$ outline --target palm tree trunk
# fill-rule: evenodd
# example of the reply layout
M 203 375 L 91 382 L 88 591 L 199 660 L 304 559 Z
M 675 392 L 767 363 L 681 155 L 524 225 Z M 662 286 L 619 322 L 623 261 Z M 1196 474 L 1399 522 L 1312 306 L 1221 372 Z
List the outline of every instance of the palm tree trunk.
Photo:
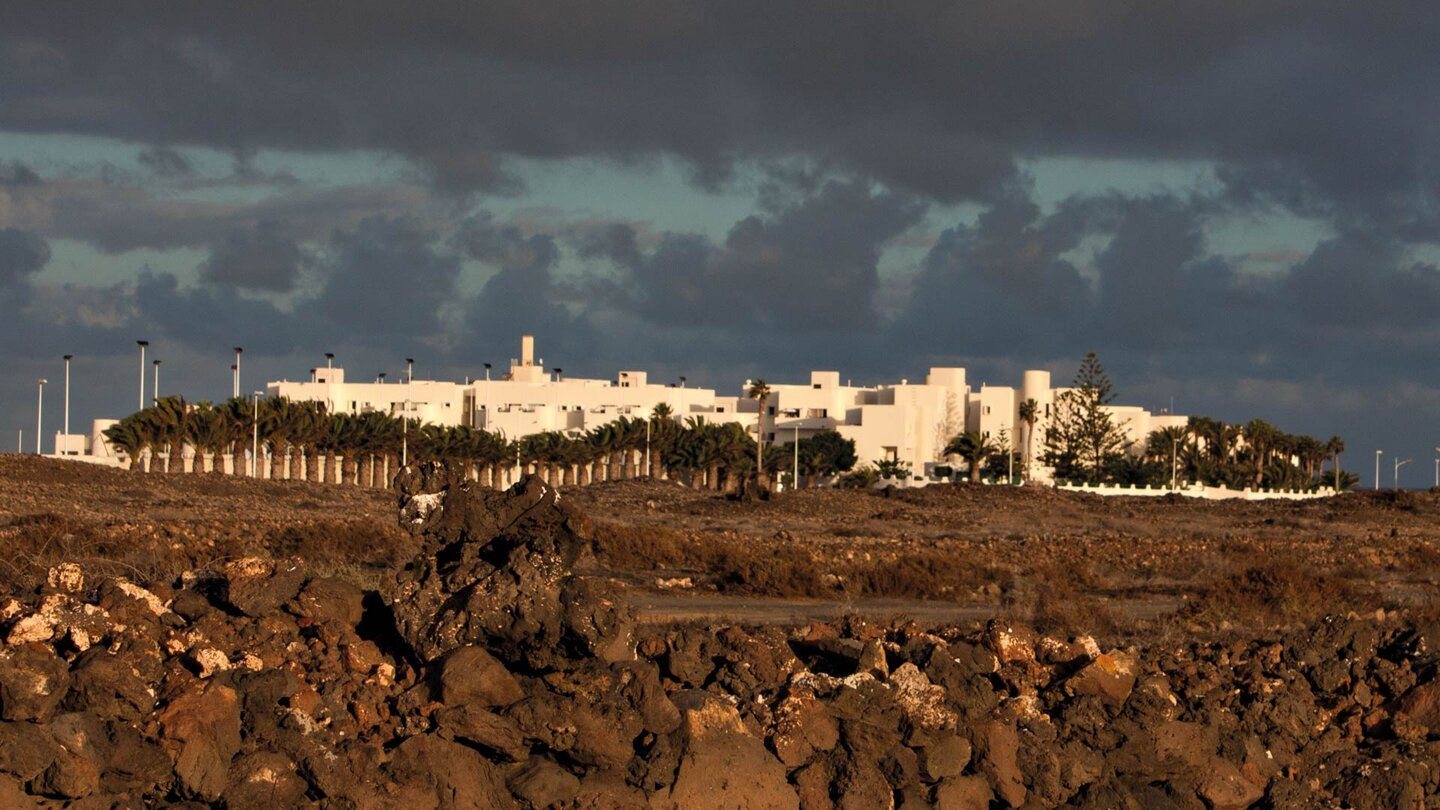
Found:
M 621 475 L 621 462 L 618 451 L 614 451 L 607 455 L 607 463 L 608 461 L 606 480 L 611 481 L 618 480 Z
M 204 450 L 197 446 L 194 451 L 191 461 L 191 474 L 199 474 L 204 472 L 205 456 Z
M 341 483 L 354 484 L 358 482 L 358 460 L 353 453 L 347 453 L 342 456 L 341 463 Z
M 373 454 L 361 454 L 357 460 L 357 485 L 364 487 L 371 487 L 373 483 L 374 457 Z
M 281 447 L 276 447 L 271 449 L 268 467 L 268 477 L 272 480 L 279 480 L 282 476 L 282 470 L 284 463 L 284 456 Z
M 303 448 L 298 446 L 292 446 L 289 451 L 288 464 L 288 478 L 291 480 L 303 480 L 304 477 L 302 465 L 304 457 Z

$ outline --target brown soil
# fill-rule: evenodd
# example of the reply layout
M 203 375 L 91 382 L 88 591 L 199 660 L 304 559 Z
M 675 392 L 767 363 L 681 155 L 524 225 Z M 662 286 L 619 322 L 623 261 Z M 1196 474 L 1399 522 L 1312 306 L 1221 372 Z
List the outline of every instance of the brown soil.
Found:
M 634 481 L 567 490 L 564 497 L 592 517 L 595 556 L 581 570 L 631 585 L 646 622 L 743 617 L 749 621 L 791 624 L 850 611 L 881 619 L 901 613 L 959 622 L 997 615 L 1051 630 L 1084 631 L 1116 636 L 1274 630 L 1305 624 L 1327 614 L 1403 608 L 1416 613 L 1436 612 L 1435 584 L 1440 575 L 1440 497 L 1425 493 L 1359 492 L 1321 501 L 1209 502 L 1183 498 L 1107 498 L 1035 488 L 952 486 L 895 491 L 808 490 L 762 502 L 740 502 L 662 482 Z M 149 584 L 242 556 L 302 557 L 315 569 L 371 588 L 379 574 L 414 553 L 413 539 L 394 526 L 394 493 L 351 486 L 247 479 L 204 474 L 154 475 L 5 454 L 0 457 L 0 542 L 12 551 L 0 560 L 0 591 L 33 589 L 49 567 L 66 560 Z
M 414 552 L 413 540 L 395 526 L 393 493 L 348 486 L 257 480 L 210 474 L 146 474 L 81 463 L 0 454 L 0 545 L 9 551 L 0 558 L 0 592 L 34 588 L 58 562 L 77 562 L 98 573 L 126 576 L 145 585 L 171 581 L 183 570 L 211 567 L 241 556 L 304 557 L 320 570 L 365 584 Z
M 1434 569 L 1425 498 L 1354 497 L 1306 507 L 1105 502 L 1027 491 L 940 489 L 916 493 L 812 493 L 745 507 L 652 483 L 616 485 L 562 496 L 533 478 L 501 495 L 427 464 L 402 473 L 399 498 L 342 487 L 313 515 L 296 505 L 326 499 L 310 484 L 227 482 L 97 471 L 31 460 L 6 460 L 4 511 L 11 595 L 0 594 L 0 807 L 503 809 L 964 807 L 1425 808 L 1440 804 L 1440 623 L 1425 600 L 1380 592 L 1397 581 L 1417 590 Z M 690 570 L 649 593 L 617 594 L 616 582 Z M 1407 609 L 1333 616 L 1393 597 Z M 1094 636 L 1053 629 L 1087 625 L 1107 628 Z M 104 506 L 120 487 L 133 502 Z M 1365 524 L 1394 528 L 1369 537 Z

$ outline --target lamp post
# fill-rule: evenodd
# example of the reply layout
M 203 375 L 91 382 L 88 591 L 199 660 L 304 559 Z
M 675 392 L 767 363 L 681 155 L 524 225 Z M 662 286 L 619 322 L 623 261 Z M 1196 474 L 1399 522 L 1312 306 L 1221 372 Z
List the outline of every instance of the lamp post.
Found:
M 646 421 L 645 454 L 645 476 L 648 478 L 652 476 L 650 442 L 651 444 L 651 423 L 653 419 L 653 412 Z
M 414 358 L 406 358 L 407 368 L 407 384 L 413 382 L 413 370 Z
M 70 366 L 73 355 L 68 354 L 63 357 L 65 364 L 64 403 L 64 413 L 63 422 L 64 432 L 67 437 L 68 443 L 69 427 L 70 378 Z
M 326 352 L 325 357 L 327 362 L 326 366 L 327 370 L 333 368 L 334 353 Z
M 1398 473 L 1400 468 L 1406 464 L 1410 463 L 1413 459 L 1406 459 L 1402 460 L 1396 459 L 1394 464 L 1393 483 L 1394 488 L 1398 490 Z
M 685 391 L 687 379 L 686 376 L 679 376 L 680 391 L 680 419 L 683 421 L 685 417 L 686 409 L 685 399 L 686 399 Z
M 232 397 L 238 398 L 240 387 L 240 365 L 241 355 L 243 351 L 242 347 L 237 346 L 233 348 L 235 355 L 235 361 L 232 367 Z
M 1177 479 L 1178 436 L 1172 439 L 1172 471 L 1171 490 L 1174 491 L 1176 489 Z
M 1382 450 L 1375 450 L 1375 477 L 1374 490 L 1378 492 L 1379 486 L 1379 481 L 1380 459 L 1383 452 Z
M 42 454 L 42 442 L 43 392 L 44 386 L 48 381 L 44 378 L 38 378 L 37 408 L 36 455 Z
M 1434 486 L 1438 489 L 1440 489 L 1440 457 L 1437 457 L 1435 461 L 1435 482 Z M 1437 454 L 1440 454 L 1440 447 L 1436 447 Z
M 157 359 L 152 361 L 153 369 L 153 386 L 152 388 L 153 398 L 158 404 L 159 392 L 158 383 L 161 360 Z
M 402 403 L 402 468 L 408 464 L 408 412 L 410 408 L 410 403 L 408 399 Z
M 262 392 L 254 391 L 252 398 L 252 443 L 251 466 L 251 478 L 258 478 L 259 468 L 258 445 L 258 401 Z
M 798 419 L 794 427 L 793 448 L 792 490 L 799 490 L 799 466 L 798 443 L 798 430 L 799 426 Z
M 492 364 L 488 362 L 484 363 L 485 373 L 484 400 L 482 404 L 482 408 L 484 415 L 484 421 L 481 427 L 488 430 L 490 425 L 490 413 L 489 409 L 490 399 L 489 391 L 490 387 Z
M 137 340 L 136 342 L 140 350 L 139 387 L 139 402 L 137 410 L 142 410 L 145 408 L 144 401 L 145 400 L 144 393 L 145 349 L 149 345 L 147 340 Z

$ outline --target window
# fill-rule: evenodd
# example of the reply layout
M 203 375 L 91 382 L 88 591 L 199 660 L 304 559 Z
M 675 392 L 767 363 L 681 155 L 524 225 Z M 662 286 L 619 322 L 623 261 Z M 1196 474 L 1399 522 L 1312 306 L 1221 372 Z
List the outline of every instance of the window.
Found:
M 722 406 L 717 406 L 715 410 L 716 410 L 717 413 L 723 413 L 726 409 Z
M 990 415 L 991 413 L 991 406 L 986 405 L 985 407 L 984 405 L 984 414 L 986 415 Z
M 776 410 L 775 406 L 770 406 L 768 409 L 768 415 L 773 416 L 776 414 Z
M 825 418 L 827 415 L 827 409 L 821 408 L 809 408 L 806 413 L 807 418 Z
M 816 384 L 812 384 L 812 388 L 817 390 L 822 388 L 821 384 L 815 383 Z

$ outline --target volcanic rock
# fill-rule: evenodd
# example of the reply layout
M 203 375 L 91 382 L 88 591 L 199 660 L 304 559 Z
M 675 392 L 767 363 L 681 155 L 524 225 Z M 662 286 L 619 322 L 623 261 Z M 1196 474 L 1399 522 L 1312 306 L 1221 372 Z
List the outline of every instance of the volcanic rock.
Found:
M 403 473 L 396 481 L 403 497 L 402 521 L 426 539 L 424 551 L 384 587 L 402 636 L 423 661 L 432 662 L 465 645 L 480 645 L 509 665 L 531 673 L 564 668 L 568 662 L 603 654 L 609 661 L 632 656 L 633 618 L 627 605 L 610 597 L 606 586 L 578 579 L 570 570 L 583 545 L 584 519 L 559 503 L 557 491 L 532 476 L 504 494 L 448 476 L 434 464 Z
M 25 645 L 0 650 L 0 717 L 7 721 L 30 720 L 44 722 L 52 715 L 69 688 L 70 678 L 67 663 L 43 645 Z
M 652 800 L 652 807 L 679 810 L 719 810 L 723 808 L 746 808 L 750 810 L 787 810 L 800 807 L 798 796 L 787 782 L 785 768 L 747 729 L 733 706 L 703 692 L 683 692 L 676 701 L 681 708 L 680 747 L 682 752 L 675 782 L 668 794 L 658 802 Z

